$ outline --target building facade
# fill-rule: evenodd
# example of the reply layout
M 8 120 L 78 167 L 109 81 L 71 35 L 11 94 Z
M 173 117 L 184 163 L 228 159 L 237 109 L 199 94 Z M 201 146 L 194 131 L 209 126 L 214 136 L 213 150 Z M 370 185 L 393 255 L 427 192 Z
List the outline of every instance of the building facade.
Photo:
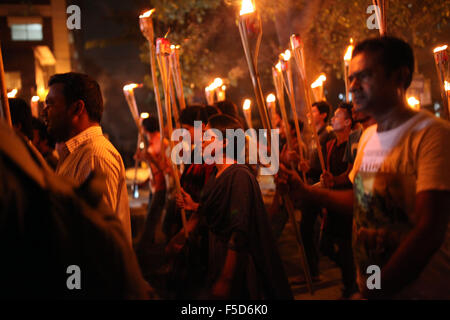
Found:
M 71 41 L 71 36 L 66 25 L 67 17 L 67 8 L 65 0 L 34 0 L 30 1 L 18 0 L 1 0 L 0 5 L 0 38 L 4 63 L 6 85 L 8 92 L 17 89 L 17 96 L 29 101 L 34 96 L 39 96 L 40 101 L 44 101 L 47 91 L 47 81 L 53 74 L 71 71 L 72 48 Z

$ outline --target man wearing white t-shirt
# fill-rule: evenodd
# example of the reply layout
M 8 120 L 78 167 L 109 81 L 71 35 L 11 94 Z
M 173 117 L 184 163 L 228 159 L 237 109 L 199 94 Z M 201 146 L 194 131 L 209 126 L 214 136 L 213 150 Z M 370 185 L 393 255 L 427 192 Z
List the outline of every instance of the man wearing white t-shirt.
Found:
M 289 181 L 293 199 L 314 201 L 345 214 L 353 213 L 353 247 L 360 294 L 366 298 L 435 299 L 450 299 L 450 230 L 449 226 L 450 194 L 450 125 L 423 111 L 417 112 L 409 108 L 406 102 L 405 92 L 411 83 L 414 66 L 414 59 L 411 47 L 403 41 L 392 37 L 364 40 L 355 47 L 349 69 L 349 82 L 356 110 L 365 112 L 376 120 L 376 124 L 366 129 L 361 138 L 354 166 L 349 176 L 354 190 L 335 191 L 304 186 L 296 173 L 282 167 L 281 180 Z M 371 286 L 377 282 L 372 280 L 375 268 L 369 266 L 378 266 L 381 270 L 379 286 Z

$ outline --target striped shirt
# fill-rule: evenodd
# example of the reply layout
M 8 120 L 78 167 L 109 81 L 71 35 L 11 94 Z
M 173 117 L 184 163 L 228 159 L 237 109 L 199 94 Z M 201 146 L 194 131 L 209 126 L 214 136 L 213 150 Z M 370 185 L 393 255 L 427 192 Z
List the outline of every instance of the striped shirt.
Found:
M 90 127 L 67 141 L 61 146 L 60 157 L 56 170 L 58 175 L 71 179 L 77 184 L 83 183 L 94 168 L 106 176 L 106 191 L 103 195 L 103 199 L 108 206 L 115 212 L 117 216 L 122 223 L 127 238 L 131 245 L 131 229 L 130 214 L 128 202 L 128 196 L 125 178 L 125 170 L 121 156 L 111 143 L 104 137 L 101 127 L 97 125 Z

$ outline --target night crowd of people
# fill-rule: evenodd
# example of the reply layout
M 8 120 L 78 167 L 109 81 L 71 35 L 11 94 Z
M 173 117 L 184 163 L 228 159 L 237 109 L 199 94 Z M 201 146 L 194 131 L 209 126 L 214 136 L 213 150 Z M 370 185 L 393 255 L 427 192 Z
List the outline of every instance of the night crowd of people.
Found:
M 78 73 L 54 74 L 50 80 L 42 119 L 32 118 L 29 105 L 20 98 L 9 100 L 14 132 L 0 122 L 0 244 L 3 255 L 0 272 L 1 295 L 8 298 L 117 299 L 245 299 L 290 300 L 294 298 L 277 242 L 288 223 L 298 223 L 313 286 L 324 280 L 318 262 L 324 254 L 337 265 L 342 274 L 342 299 L 450 299 L 450 169 L 450 125 L 427 111 L 415 111 L 407 105 L 405 93 L 411 82 L 414 69 L 414 57 L 411 47 L 403 41 L 392 37 L 366 39 L 355 46 L 349 70 L 349 84 L 353 102 L 343 102 L 333 108 L 327 101 L 315 101 L 307 118 L 315 124 L 320 146 L 313 139 L 307 123 L 300 123 L 302 138 L 298 140 L 293 120 L 287 128 L 278 112 L 272 120 L 272 127 L 280 130 L 279 170 L 274 176 L 276 191 L 270 203 L 265 203 L 258 179 L 259 164 L 238 163 L 236 156 L 249 150 L 234 143 L 235 158 L 224 152 L 232 141 L 226 138 L 226 129 L 249 129 L 232 101 L 221 101 L 212 106 L 192 105 L 181 110 L 178 121 L 191 135 L 191 159 L 202 158 L 202 151 L 213 142 L 223 146 L 223 163 L 184 163 L 180 177 L 181 191 L 176 190 L 167 136 L 162 138 L 157 116 L 142 120 L 147 145 L 134 156 L 148 164 L 150 196 L 144 230 L 138 239 L 133 238 L 125 168 L 120 154 L 102 132 L 103 101 L 99 85 L 91 76 Z M 216 128 L 222 135 L 194 144 L 195 121 L 202 121 L 202 133 Z M 81 270 L 80 289 L 70 289 L 68 267 L 75 265 Z M 286 200 L 290 199 L 302 218 L 290 222 Z M 379 268 L 380 287 L 368 285 L 373 279 L 372 266 Z M 286 146 L 287 134 L 292 138 L 292 147 Z M 296 279 L 296 283 L 306 283 L 307 277 Z M 187 215 L 184 227 L 181 210 Z M 325 168 L 323 172 L 320 159 L 322 153 Z

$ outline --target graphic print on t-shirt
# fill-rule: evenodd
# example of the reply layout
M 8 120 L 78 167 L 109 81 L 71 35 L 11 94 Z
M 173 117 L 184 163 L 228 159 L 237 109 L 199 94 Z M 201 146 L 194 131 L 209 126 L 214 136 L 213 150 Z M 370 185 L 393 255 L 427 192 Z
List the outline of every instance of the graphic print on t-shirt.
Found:
M 373 264 L 383 267 L 397 248 L 404 236 L 411 230 L 412 226 L 409 216 L 411 208 L 409 204 L 414 203 L 415 178 L 412 176 L 398 174 L 360 171 L 355 178 L 354 188 L 355 200 L 354 212 L 353 241 L 354 253 L 358 269 L 364 274 L 368 266 Z

